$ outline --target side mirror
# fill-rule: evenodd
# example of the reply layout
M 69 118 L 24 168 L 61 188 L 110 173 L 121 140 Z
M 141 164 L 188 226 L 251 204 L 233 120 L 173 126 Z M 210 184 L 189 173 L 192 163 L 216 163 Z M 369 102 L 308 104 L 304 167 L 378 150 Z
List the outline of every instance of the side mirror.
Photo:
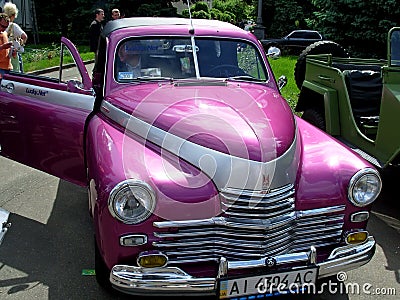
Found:
M 279 90 L 280 90 L 287 84 L 287 80 L 288 81 L 286 76 L 285 75 L 281 75 L 283 76 L 280 76 L 277 82 Z
M 278 48 L 274 46 L 269 48 L 266 54 L 267 54 L 267 57 L 271 57 L 273 59 L 278 59 L 281 55 L 281 50 Z
M 67 90 L 70 92 L 79 93 L 83 94 L 94 95 L 95 94 L 93 89 L 92 88 L 88 90 L 84 89 L 83 85 L 80 81 L 76 80 L 69 80 L 67 83 Z

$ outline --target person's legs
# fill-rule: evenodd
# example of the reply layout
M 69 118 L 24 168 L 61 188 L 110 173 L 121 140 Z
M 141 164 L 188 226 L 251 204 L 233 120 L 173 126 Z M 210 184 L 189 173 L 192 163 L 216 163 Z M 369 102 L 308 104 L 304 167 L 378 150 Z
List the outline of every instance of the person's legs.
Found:
M 18 52 L 16 57 L 11 57 L 11 61 L 13 68 L 12 70 L 15 72 L 20 72 L 20 64 L 18 54 Z
M 2 79 L 4 74 L 9 73 L 9 70 L 1 69 L 0 70 L 0 82 L 1 80 Z
M 19 53 L 17 53 L 19 62 L 19 70 L 22 74 L 24 72 L 23 70 L 23 66 L 22 55 Z

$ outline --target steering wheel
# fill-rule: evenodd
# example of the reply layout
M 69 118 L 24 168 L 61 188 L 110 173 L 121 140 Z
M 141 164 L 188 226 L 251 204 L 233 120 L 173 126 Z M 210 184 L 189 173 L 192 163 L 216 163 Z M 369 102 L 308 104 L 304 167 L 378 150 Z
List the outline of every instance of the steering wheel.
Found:
M 213 77 L 228 77 L 246 75 L 246 73 L 239 67 L 235 65 L 227 64 L 221 64 L 223 65 L 218 65 L 209 69 L 206 73 Z

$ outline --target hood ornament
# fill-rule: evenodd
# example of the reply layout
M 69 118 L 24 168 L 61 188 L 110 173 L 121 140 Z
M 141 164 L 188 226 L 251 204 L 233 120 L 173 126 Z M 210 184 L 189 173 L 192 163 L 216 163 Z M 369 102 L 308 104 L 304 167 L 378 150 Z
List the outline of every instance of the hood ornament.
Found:
M 270 175 L 268 173 L 267 175 L 263 174 L 262 177 L 262 191 L 260 191 L 264 194 L 268 194 L 269 193 L 271 189 L 270 188 L 271 183 L 270 179 Z

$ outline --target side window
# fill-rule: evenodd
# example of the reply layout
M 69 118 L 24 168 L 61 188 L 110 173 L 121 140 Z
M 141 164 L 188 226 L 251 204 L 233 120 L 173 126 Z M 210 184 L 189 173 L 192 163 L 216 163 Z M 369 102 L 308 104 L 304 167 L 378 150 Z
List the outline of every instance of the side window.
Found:
M 60 57 L 61 55 L 61 64 L 60 81 L 66 83 L 71 80 L 81 82 L 83 81 L 80 73 L 70 52 L 66 46 L 62 44 L 61 52 Z
M 314 32 L 309 32 L 306 37 L 308 39 L 319 39 L 320 37 L 318 33 Z
M 303 38 L 303 36 L 301 32 L 296 32 L 292 33 L 289 37 L 290 38 Z
M 255 78 L 262 80 L 266 80 L 266 74 L 260 57 L 258 52 L 254 47 L 250 45 L 246 45 L 245 47 L 237 47 L 238 62 L 238 66 L 247 74 Z

